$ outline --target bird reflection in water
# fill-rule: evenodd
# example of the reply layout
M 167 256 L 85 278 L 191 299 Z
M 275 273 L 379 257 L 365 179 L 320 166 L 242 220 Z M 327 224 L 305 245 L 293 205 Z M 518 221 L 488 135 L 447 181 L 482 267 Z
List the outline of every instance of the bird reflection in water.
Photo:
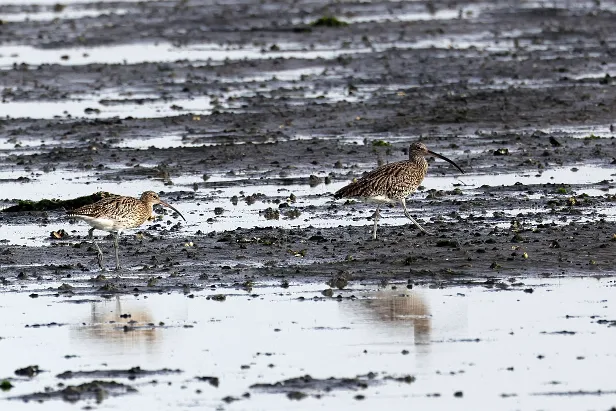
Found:
M 91 302 L 91 309 L 89 319 L 84 321 L 82 326 L 74 329 L 75 335 L 78 339 L 85 340 L 89 343 L 95 341 L 112 346 L 120 345 L 128 349 L 151 351 L 157 343 L 161 333 L 156 328 L 159 324 L 155 324 L 151 314 L 146 304 L 129 304 L 128 308 L 122 308 L 122 301 L 120 296 L 116 296 L 114 306 L 112 301 Z
M 427 345 L 431 342 L 432 320 L 429 308 L 427 304 L 420 293 L 412 291 L 388 290 L 379 290 L 366 300 L 361 300 L 363 306 L 368 308 L 367 312 L 374 316 L 382 323 L 387 323 L 397 328 L 406 324 L 413 327 L 414 341 L 414 345 Z

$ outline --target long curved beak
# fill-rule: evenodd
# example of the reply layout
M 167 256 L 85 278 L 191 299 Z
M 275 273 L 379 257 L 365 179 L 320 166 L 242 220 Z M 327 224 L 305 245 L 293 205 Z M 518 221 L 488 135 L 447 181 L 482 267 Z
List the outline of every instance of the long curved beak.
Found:
M 464 173 L 464 172 L 456 163 L 449 159 L 444 156 L 429 150 L 428 149 L 428 153 L 432 155 L 448 162 L 454 166 L 462 173 Z
M 171 209 L 181 216 L 184 221 L 186 221 L 186 220 L 182 214 L 175 208 L 169 204 L 161 200 L 160 199 L 160 204 L 167 207 Z

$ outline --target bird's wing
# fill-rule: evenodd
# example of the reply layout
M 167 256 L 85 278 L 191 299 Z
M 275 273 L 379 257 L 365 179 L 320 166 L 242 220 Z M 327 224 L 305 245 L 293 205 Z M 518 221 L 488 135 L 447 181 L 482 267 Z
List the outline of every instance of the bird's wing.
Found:
M 115 197 L 105 198 L 95 203 L 83 206 L 74 210 L 67 212 L 68 216 L 77 216 L 81 215 L 96 218 L 106 217 L 111 216 L 116 217 L 120 217 L 128 213 L 133 208 L 138 205 L 139 200 L 131 197 Z
M 367 174 L 355 181 L 344 187 L 335 193 L 335 198 L 352 197 L 368 197 L 380 195 L 389 196 L 396 183 L 402 179 L 402 174 L 407 173 L 407 161 L 401 161 L 387 164 L 379 167 L 371 171 Z

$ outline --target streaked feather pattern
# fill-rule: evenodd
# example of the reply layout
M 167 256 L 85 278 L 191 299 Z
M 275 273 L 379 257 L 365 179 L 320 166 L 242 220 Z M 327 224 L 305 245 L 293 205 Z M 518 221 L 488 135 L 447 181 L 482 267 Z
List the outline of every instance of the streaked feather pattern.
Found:
M 461 172 L 464 172 L 455 162 L 440 154 L 430 151 L 423 143 L 415 142 L 409 146 L 409 160 L 396 162 L 379 167 L 334 193 L 334 198 L 361 198 L 373 202 L 381 203 L 386 202 L 400 202 L 404 210 L 404 215 L 418 228 L 423 232 L 429 234 L 408 212 L 406 205 L 406 197 L 417 189 L 427 174 L 428 164 L 424 157 L 429 154 L 448 162 L 454 166 Z M 374 216 L 373 240 L 377 238 L 377 229 L 379 217 L 380 204 L 378 204 Z
M 119 259 L 118 244 L 120 235 L 123 230 L 138 227 L 153 216 L 153 204 L 160 204 L 173 210 L 185 221 L 184 217 L 179 211 L 169 204 L 163 201 L 159 198 L 158 194 L 152 191 L 147 191 L 142 194 L 140 199 L 126 196 L 114 196 L 103 199 L 95 203 L 84 206 L 73 210 L 67 211 L 67 215 L 84 221 L 92 227 L 89 231 L 89 236 L 98 253 L 97 256 L 99 267 L 103 269 L 103 254 L 93 237 L 93 233 L 95 229 L 111 232 L 114 234 L 114 246 L 116 261 L 116 271 L 121 268 Z
M 96 218 L 109 218 L 115 220 L 115 226 L 120 229 L 134 228 L 140 226 L 152 215 L 152 203 L 146 203 L 139 199 L 126 196 L 115 196 L 113 197 L 105 198 L 95 203 L 67 212 L 67 216 L 78 218 L 83 217 Z
M 339 190 L 334 194 L 335 198 L 356 197 L 364 198 L 379 197 L 385 197 L 392 201 L 396 201 L 406 197 L 411 193 L 416 190 L 423 180 L 427 172 L 428 164 L 426 160 L 422 157 L 416 157 L 410 160 L 396 162 L 381 166 L 348 185 Z

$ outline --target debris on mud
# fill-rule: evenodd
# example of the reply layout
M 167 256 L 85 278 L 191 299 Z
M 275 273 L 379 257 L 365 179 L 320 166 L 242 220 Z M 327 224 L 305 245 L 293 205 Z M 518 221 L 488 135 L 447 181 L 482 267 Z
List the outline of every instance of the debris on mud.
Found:
M 56 231 L 52 231 L 50 234 L 50 238 L 53 239 L 64 239 L 70 236 L 64 229 L 60 229 Z
M 34 365 L 15 370 L 15 375 L 29 377 L 33 377 L 37 375 L 41 372 L 38 365 Z
M 208 376 L 199 376 L 195 378 L 199 381 L 206 382 L 215 387 L 218 387 L 220 382 L 218 377 Z
M 58 390 L 53 390 L 11 397 L 8 399 L 21 400 L 26 402 L 33 401 L 42 402 L 50 400 L 62 400 L 72 403 L 87 400 L 94 400 L 98 403 L 102 402 L 107 398 L 111 396 L 118 396 L 137 392 L 137 390 L 131 386 L 111 381 L 99 381 L 95 380 L 90 382 L 85 383 L 75 386 L 70 385 Z
M 311 25 L 314 27 L 332 27 L 334 28 L 345 27 L 350 24 L 333 16 L 323 16 L 312 22 Z

